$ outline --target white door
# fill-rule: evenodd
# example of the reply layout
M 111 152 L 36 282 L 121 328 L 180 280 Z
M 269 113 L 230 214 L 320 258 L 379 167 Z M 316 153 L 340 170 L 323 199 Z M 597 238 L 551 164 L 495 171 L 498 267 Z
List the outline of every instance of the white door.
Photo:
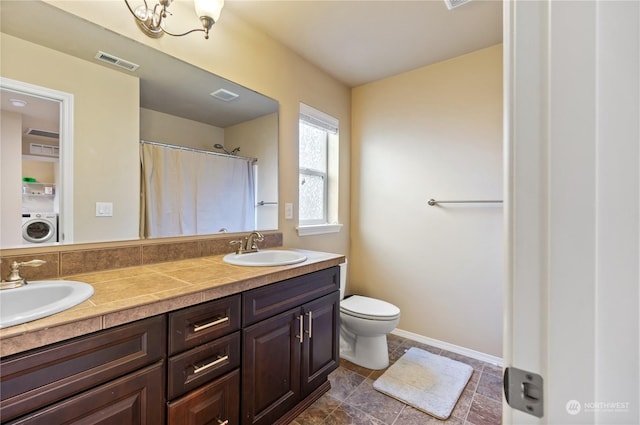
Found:
M 504 424 L 571 424 L 575 423 L 640 424 L 640 347 L 639 294 L 640 232 L 640 1 L 544 1 L 505 1 L 505 119 L 507 274 L 505 301 L 504 365 L 540 374 L 544 378 L 542 419 L 504 406 L 503 419 Z

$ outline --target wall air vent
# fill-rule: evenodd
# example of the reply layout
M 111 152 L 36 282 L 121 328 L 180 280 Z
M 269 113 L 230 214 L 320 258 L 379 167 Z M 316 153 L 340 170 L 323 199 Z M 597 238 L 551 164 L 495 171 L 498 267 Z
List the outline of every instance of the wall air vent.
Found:
M 444 0 L 449 10 L 462 5 L 471 1 L 472 0 Z
M 34 143 L 30 143 L 30 154 L 50 156 L 59 157 L 59 147 L 57 146 L 47 145 Z
M 99 60 L 110 64 L 127 70 L 132 72 L 137 70 L 139 65 L 126 60 L 122 59 L 110 54 L 100 51 L 99 50 L 95 57 L 95 58 Z
M 26 135 L 35 136 L 45 137 L 48 138 L 59 139 L 59 133 L 57 132 L 42 130 L 30 128 L 26 131 Z
M 239 97 L 239 95 L 225 89 L 219 89 L 209 94 L 212 96 L 223 101 L 228 102 L 233 100 Z

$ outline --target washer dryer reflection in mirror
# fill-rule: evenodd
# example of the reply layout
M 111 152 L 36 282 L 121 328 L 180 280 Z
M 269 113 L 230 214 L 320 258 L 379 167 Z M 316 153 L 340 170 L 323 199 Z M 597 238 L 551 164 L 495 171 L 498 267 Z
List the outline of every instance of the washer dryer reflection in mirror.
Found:
M 22 213 L 22 238 L 25 245 L 49 243 L 54 243 L 58 242 L 58 231 L 57 227 L 58 221 L 58 213 Z

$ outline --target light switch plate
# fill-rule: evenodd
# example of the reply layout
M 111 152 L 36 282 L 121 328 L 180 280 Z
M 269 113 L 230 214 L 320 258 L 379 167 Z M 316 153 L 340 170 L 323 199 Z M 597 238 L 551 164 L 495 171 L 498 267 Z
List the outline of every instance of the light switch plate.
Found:
M 113 216 L 113 203 L 109 202 L 96 202 L 96 217 L 109 217 Z

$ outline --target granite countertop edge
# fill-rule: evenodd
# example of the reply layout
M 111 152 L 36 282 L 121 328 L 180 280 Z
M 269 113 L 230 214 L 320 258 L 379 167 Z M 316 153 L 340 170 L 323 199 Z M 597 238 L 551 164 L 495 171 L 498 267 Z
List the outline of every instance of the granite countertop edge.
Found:
M 284 266 L 262 267 L 245 267 L 229 265 L 222 260 L 225 255 L 219 255 L 94 273 L 63 277 L 63 279 L 84 281 L 93 285 L 94 293 L 90 299 L 79 305 L 60 313 L 20 325 L 0 329 L 0 357 L 5 357 L 109 328 L 177 310 L 205 302 L 236 294 L 273 283 L 335 266 L 345 261 L 345 255 L 315 251 L 295 249 L 307 255 L 307 260 L 301 263 Z M 154 282 L 160 283 L 155 291 Z M 113 288 L 122 288 L 118 292 Z

